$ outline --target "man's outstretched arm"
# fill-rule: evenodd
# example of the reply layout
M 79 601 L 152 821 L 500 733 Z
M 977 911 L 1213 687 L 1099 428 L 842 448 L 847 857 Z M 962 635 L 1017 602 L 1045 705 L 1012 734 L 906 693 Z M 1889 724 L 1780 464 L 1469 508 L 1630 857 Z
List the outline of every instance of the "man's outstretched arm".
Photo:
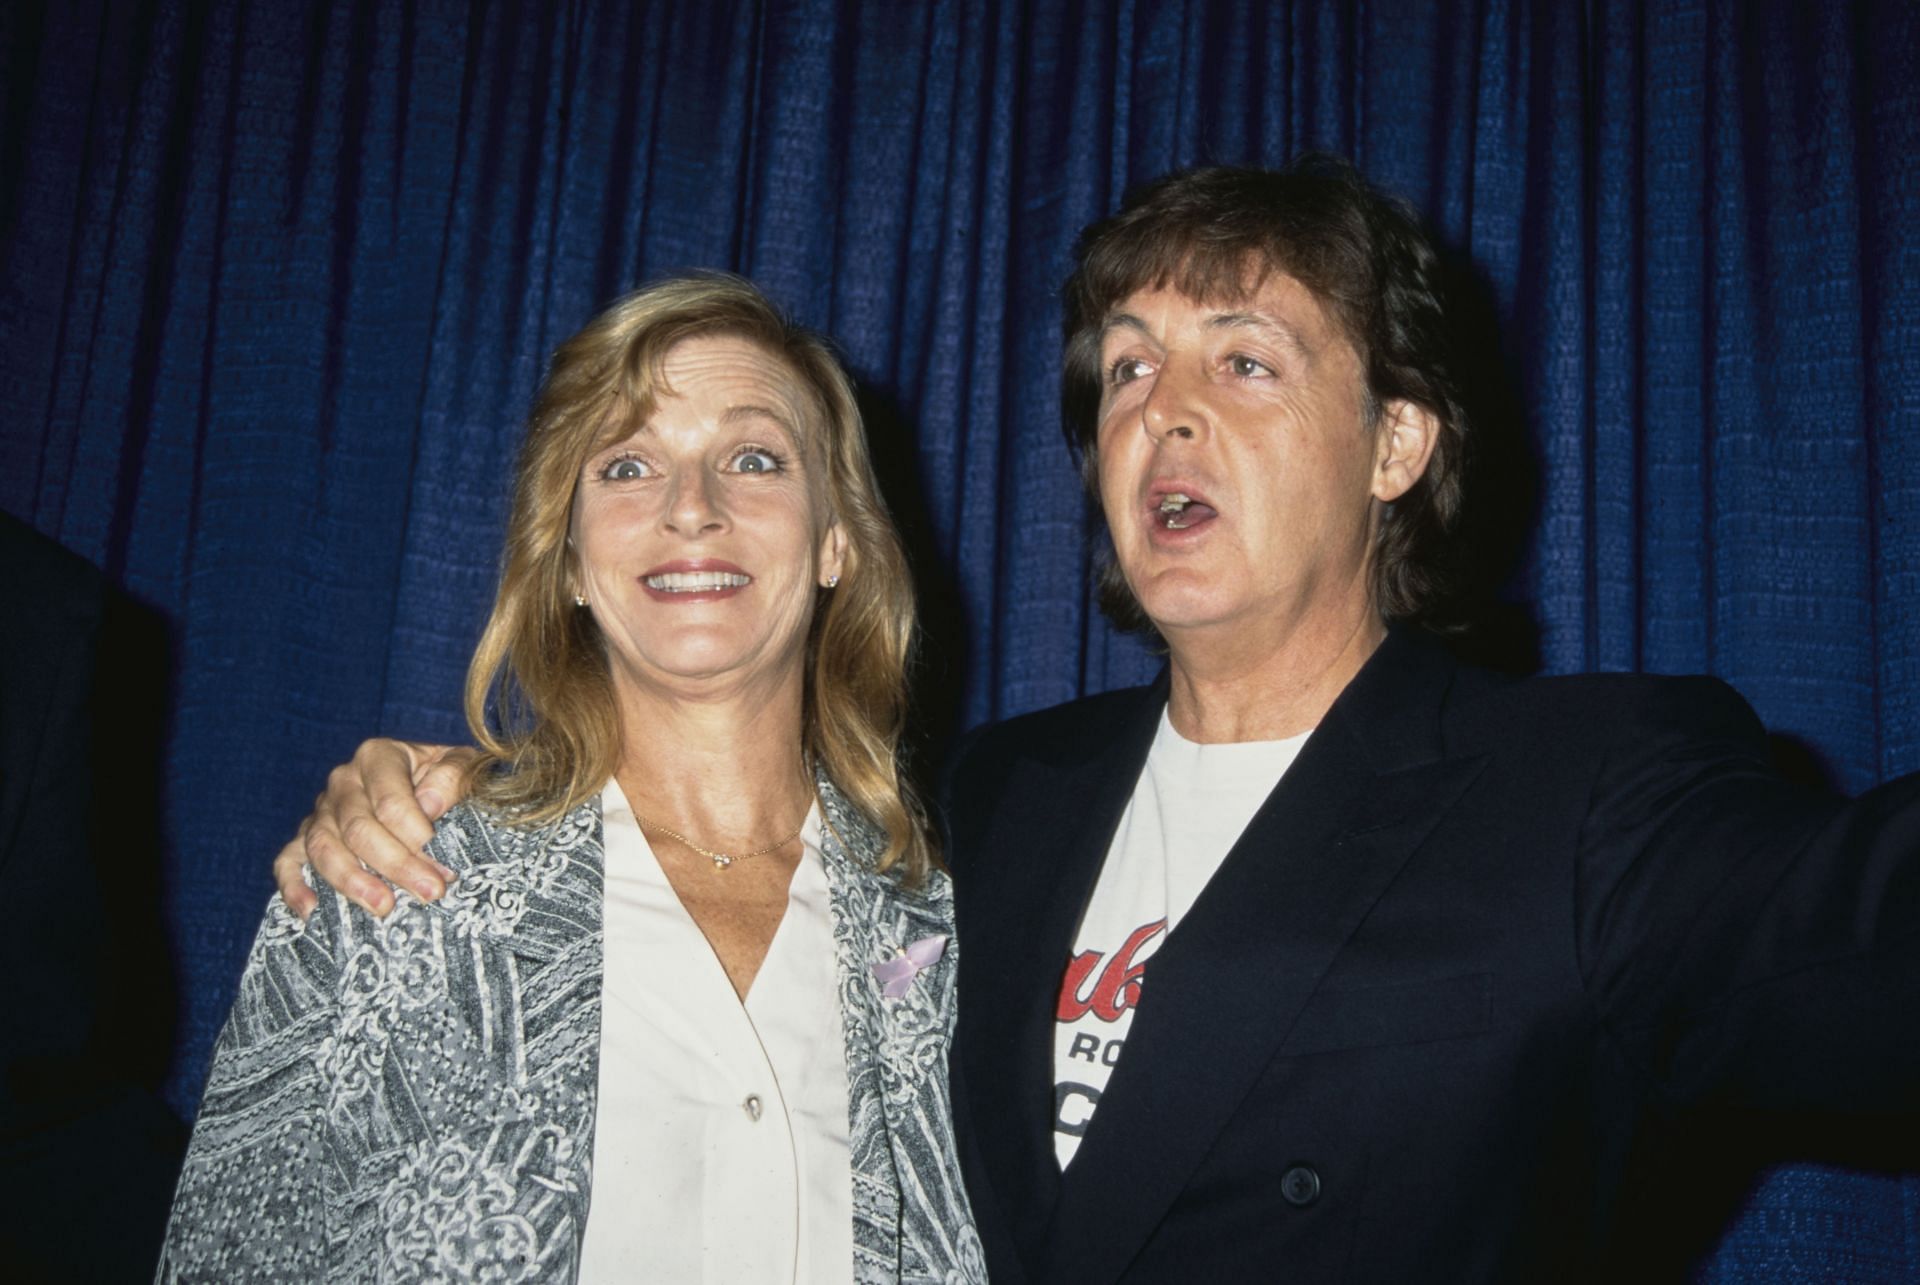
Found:
M 377 738 L 362 743 L 349 763 L 334 768 L 313 810 L 274 861 L 274 876 L 286 906 L 305 919 L 317 902 L 302 878 L 302 868 L 310 863 L 318 877 L 373 914 L 384 917 L 393 907 L 393 895 L 388 884 L 405 887 L 427 901 L 441 897 L 452 874 L 421 851 L 433 832 L 433 822 L 467 793 L 463 773 L 477 752 L 470 748 L 432 745 Z

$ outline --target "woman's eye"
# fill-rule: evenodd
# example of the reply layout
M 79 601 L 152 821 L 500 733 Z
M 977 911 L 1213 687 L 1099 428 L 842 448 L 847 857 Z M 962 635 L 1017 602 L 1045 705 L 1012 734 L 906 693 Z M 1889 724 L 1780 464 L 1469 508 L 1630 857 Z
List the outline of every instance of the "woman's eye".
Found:
M 1137 358 L 1126 357 L 1114 361 L 1108 368 L 1108 383 L 1119 384 L 1131 382 L 1144 376 L 1150 371 L 1147 363 Z
M 745 473 L 770 473 L 779 471 L 781 467 L 779 459 L 770 453 L 762 450 L 748 450 L 736 455 L 732 462 L 735 471 Z
M 1273 372 L 1264 363 L 1243 354 L 1235 354 L 1228 358 L 1229 369 L 1236 377 L 1249 378 L 1269 375 Z
M 629 457 L 623 457 L 613 461 L 604 468 L 602 475 L 605 480 L 619 481 L 639 479 L 650 475 L 650 471 L 642 461 Z

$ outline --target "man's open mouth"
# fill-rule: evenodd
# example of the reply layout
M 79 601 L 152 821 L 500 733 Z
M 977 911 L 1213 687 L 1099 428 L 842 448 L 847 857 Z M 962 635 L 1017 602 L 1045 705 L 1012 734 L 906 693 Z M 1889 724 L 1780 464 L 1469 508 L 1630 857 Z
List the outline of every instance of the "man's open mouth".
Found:
M 1164 494 L 1156 510 L 1162 525 L 1168 530 L 1183 530 L 1217 516 L 1217 510 L 1206 504 L 1194 499 L 1184 492 L 1175 491 Z

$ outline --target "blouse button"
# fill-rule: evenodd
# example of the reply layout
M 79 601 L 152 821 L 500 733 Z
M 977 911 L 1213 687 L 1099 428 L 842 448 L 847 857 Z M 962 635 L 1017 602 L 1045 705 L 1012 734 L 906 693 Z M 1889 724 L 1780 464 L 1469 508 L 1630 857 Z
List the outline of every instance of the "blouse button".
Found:
M 749 1094 L 743 1101 L 742 1106 L 750 1121 L 758 1123 L 762 1114 L 762 1101 L 758 1094 Z

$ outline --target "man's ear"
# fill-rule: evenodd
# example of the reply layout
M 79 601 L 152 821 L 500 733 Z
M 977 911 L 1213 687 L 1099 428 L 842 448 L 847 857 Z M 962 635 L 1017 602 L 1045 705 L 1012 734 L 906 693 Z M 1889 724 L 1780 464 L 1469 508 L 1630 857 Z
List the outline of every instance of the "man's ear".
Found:
M 1376 427 L 1376 464 L 1371 491 L 1374 498 L 1384 503 L 1399 499 L 1412 489 L 1423 475 L 1432 457 L 1440 431 L 1437 418 L 1429 408 L 1407 400 L 1396 400 L 1385 404 Z

